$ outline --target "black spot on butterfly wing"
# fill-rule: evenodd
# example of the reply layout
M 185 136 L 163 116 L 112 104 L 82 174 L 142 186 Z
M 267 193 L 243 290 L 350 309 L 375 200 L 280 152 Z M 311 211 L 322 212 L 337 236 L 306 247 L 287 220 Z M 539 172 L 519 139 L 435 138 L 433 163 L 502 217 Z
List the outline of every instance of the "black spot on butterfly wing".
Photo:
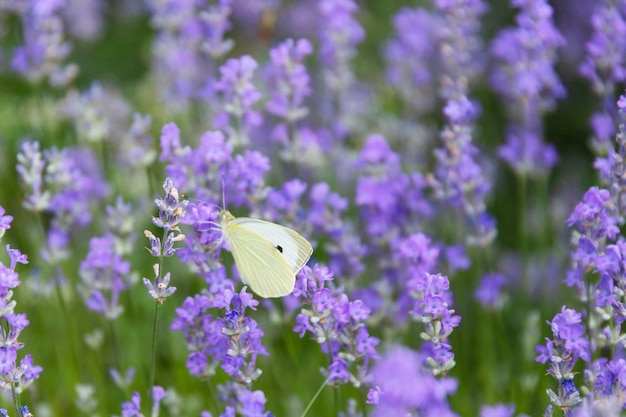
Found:
M 281 253 L 283 253 L 283 249 L 282 246 L 278 245 L 276 245 L 276 249 Z

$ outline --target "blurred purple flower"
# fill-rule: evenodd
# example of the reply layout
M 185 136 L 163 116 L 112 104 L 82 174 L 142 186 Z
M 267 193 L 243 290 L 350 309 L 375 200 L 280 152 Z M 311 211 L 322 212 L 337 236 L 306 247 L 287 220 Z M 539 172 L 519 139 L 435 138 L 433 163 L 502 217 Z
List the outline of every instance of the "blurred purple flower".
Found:
M 605 238 L 613 239 L 619 232 L 616 215 L 615 207 L 608 190 L 591 187 L 585 194 L 582 201 L 576 207 L 570 216 L 567 221 L 568 226 L 576 230 L 581 236 L 586 238 L 593 242 L 603 242 Z M 587 244 L 584 240 L 582 244 Z
M 473 82 L 483 72 L 484 60 L 483 46 L 480 33 L 482 26 L 479 19 L 487 10 L 487 4 L 482 0 L 437 0 L 433 3 L 440 16 L 441 26 L 439 30 L 440 35 L 439 56 L 442 67 L 440 94 L 446 101 L 457 101 L 463 96 L 468 96 L 469 83 Z
M 354 85 L 355 77 L 350 66 L 352 60 L 356 54 L 356 46 L 365 39 L 365 31 L 354 16 L 358 10 L 357 4 L 352 0 L 322 0 L 317 4 L 320 15 L 319 36 L 319 57 L 322 64 L 322 71 L 323 84 L 329 90 L 326 101 L 325 117 L 337 137 L 341 139 L 345 136 L 347 128 L 348 108 L 348 94 Z
M 520 175 L 544 175 L 556 164 L 556 149 L 552 146 L 542 142 L 542 115 L 553 108 L 556 100 L 564 97 L 566 92 L 554 68 L 557 57 L 557 49 L 564 45 L 564 39 L 554 24 L 552 17 L 552 7 L 544 0 L 511 0 L 512 5 L 521 9 L 516 19 L 517 27 L 503 29 L 492 43 L 491 52 L 499 63 L 492 75 L 492 85 L 501 95 L 506 103 L 513 121 L 510 126 L 506 144 L 501 147 L 499 151 L 501 157 L 510 164 L 513 170 Z
M 372 135 L 367 138 L 356 162 L 356 166 L 360 171 L 356 189 L 355 203 L 361 208 L 361 215 L 366 225 L 366 231 L 375 244 L 383 246 L 396 236 L 406 234 L 408 228 L 415 226 L 414 221 L 433 215 L 433 210 L 421 193 L 427 185 L 417 177 L 408 175 L 403 172 L 399 155 L 391 150 L 385 138 L 380 135 Z
M 270 57 L 271 61 L 267 69 L 268 89 L 272 92 L 269 100 L 266 105 L 267 111 L 278 118 L 278 123 L 274 126 L 271 136 L 273 140 L 279 142 L 281 147 L 281 155 L 288 161 L 304 163 L 309 159 L 302 136 L 309 131 L 296 129 L 296 123 L 308 115 L 309 110 L 304 101 L 311 93 L 309 72 L 303 62 L 305 58 L 313 52 L 313 47 L 307 39 L 300 39 L 296 41 L 292 39 L 287 40 L 270 50 Z
M 308 114 L 308 110 L 304 105 L 305 99 L 311 94 L 310 79 L 307 69 L 303 62 L 305 58 L 313 52 L 313 47 L 307 39 L 300 39 L 295 42 L 292 38 L 287 40 L 270 50 L 271 63 L 267 71 L 269 88 L 272 92 L 266 105 L 267 111 L 277 117 L 285 123 L 292 124 L 303 118 Z
M 174 112 L 183 112 L 193 101 L 206 101 L 213 98 L 215 79 L 217 75 L 217 64 L 232 48 L 234 44 L 231 39 L 225 39 L 225 34 L 231 26 L 229 20 L 232 11 L 231 0 L 220 0 L 214 3 L 209 3 L 186 0 L 168 0 L 162 1 L 150 0 L 148 4 L 151 14 L 151 25 L 156 31 L 153 47 L 153 68 L 163 101 Z
M 369 393 L 379 399 L 371 416 L 377 417 L 393 417 L 403 415 L 428 415 L 446 417 L 458 416 L 451 410 L 446 398 L 455 392 L 458 384 L 456 380 L 449 378 L 435 378 L 431 373 L 424 369 L 426 362 L 425 356 L 402 346 L 392 346 L 373 367 L 371 373 L 372 383 L 376 388 Z
M 485 308 L 492 310 L 500 310 L 508 298 L 506 294 L 502 292 L 502 287 L 506 286 L 507 280 L 503 274 L 495 273 L 489 274 L 482 277 L 479 286 L 476 290 L 474 296 L 483 306 Z
M 515 405 L 499 404 L 493 405 L 485 405 L 481 407 L 480 412 L 480 417 L 514 417 L 515 413 Z
M 252 82 L 257 63 L 252 57 L 245 55 L 237 59 L 230 59 L 219 68 L 220 78 L 213 87 L 221 99 L 221 110 L 216 115 L 214 121 L 215 127 L 227 132 L 228 141 L 235 147 L 246 147 L 250 141 L 249 132 L 262 124 L 263 120 L 261 114 L 253 109 L 253 105 L 260 99 L 261 95 Z
M 66 5 L 62 10 L 62 15 L 69 34 L 82 41 L 93 42 L 101 37 L 105 24 L 105 17 L 109 8 L 106 0 L 64 0 Z
M 437 161 L 437 166 L 434 174 L 428 177 L 429 182 L 435 193 L 436 198 L 459 210 L 469 230 L 465 243 L 469 245 L 487 246 L 495 239 L 497 232 L 495 221 L 488 213 L 485 200 L 488 193 L 491 189 L 491 185 L 483 175 L 481 166 L 477 162 L 475 158 L 479 153 L 478 149 L 472 144 L 472 134 L 471 119 L 466 112 L 463 118 L 454 123 L 451 119 L 440 135 L 444 146 L 435 150 L 435 157 Z M 461 100 L 467 105 L 469 101 L 463 96 Z
M 152 148 L 153 140 L 149 130 L 151 122 L 151 116 L 142 116 L 136 113 L 131 115 L 131 105 L 122 97 L 121 93 L 110 87 L 106 88 L 96 82 L 91 85 L 89 89 L 80 93 L 72 90 L 57 106 L 57 111 L 61 119 L 70 121 L 74 126 L 80 141 L 93 142 L 103 142 L 108 152 L 112 154 L 111 158 L 116 164 L 116 168 L 144 171 L 156 158 L 156 153 Z
M 592 114 L 591 123 L 593 129 L 592 148 L 597 155 L 604 155 L 613 149 L 611 138 L 614 130 L 614 126 L 618 124 L 618 119 L 613 102 L 614 92 L 618 83 L 622 83 L 626 78 L 626 11 L 621 2 L 603 1 L 597 1 L 594 6 L 590 19 L 593 29 L 591 37 L 585 44 L 586 56 L 579 69 L 581 74 L 591 82 L 594 92 L 599 99 L 600 107 Z M 598 118 L 603 118 L 607 123 L 598 123 Z
M 535 133 L 530 131 L 521 131 L 517 133 L 511 131 L 507 136 L 507 142 L 498 148 L 498 153 L 499 157 L 509 164 L 518 175 L 538 175 L 541 173 L 545 174 L 558 163 L 558 155 L 554 146 L 543 142 L 541 138 Z
M 95 237 L 90 240 L 90 248 L 86 258 L 80 265 L 79 273 L 81 280 L 79 289 L 88 308 L 102 315 L 109 320 L 116 320 L 123 311 L 123 307 L 119 304 L 119 294 L 127 288 L 126 280 L 130 270 L 130 262 L 124 260 L 120 254 L 116 253 L 115 240 L 114 236 L 109 234 L 101 237 Z
M 553 67 L 557 49 L 564 44 L 564 39 L 552 22 L 552 7 L 543 0 L 510 0 L 513 6 L 520 8 L 520 12 L 516 19 L 517 27 L 502 30 L 493 42 L 491 49 L 493 54 L 501 63 L 493 75 L 492 81 L 494 86 L 507 100 L 509 105 L 513 107 L 527 103 L 518 111 L 523 111 L 522 116 L 529 117 L 536 117 L 533 113 L 539 114 L 553 107 L 555 99 L 562 98 L 566 92 Z
M 49 208 L 51 197 L 51 192 L 43 190 L 44 186 L 44 173 L 46 163 L 40 150 L 39 142 L 24 142 L 21 147 L 21 151 L 17 156 L 18 164 L 16 169 L 24 185 L 31 191 L 27 196 L 23 204 L 26 209 L 36 212 L 40 212 Z
M 92 220 L 91 207 L 106 197 L 109 191 L 108 185 L 103 178 L 97 161 L 94 155 L 89 149 L 82 147 L 65 148 L 60 150 L 53 148 L 40 152 L 38 142 L 27 142 L 22 147 L 22 151 L 18 156 L 18 165 L 17 170 L 23 182 L 32 192 L 24 204 L 25 207 L 36 212 L 44 211 L 51 214 L 52 218 L 47 237 L 47 245 L 42 250 L 42 257 L 52 264 L 56 264 L 70 255 L 67 250 L 70 232 L 75 228 L 88 226 Z
M 431 110 L 435 103 L 433 87 L 437 84 L 433 82 L 437 61 L 437 46 L 440 41 L 440 31 L 441 23 L 438 16 L 422 8 L 411 8 L 403 7 L 393 16 L 394 38 L 385 44 L 384 54 L 386 61 L 386 78 L 412 110 L 420 112 Z
M 0 207 L 0 239 L 1 239 L 7 229 L 10 229 L 12 220 L 13 222 L 13 216 L 7 215 L 5 215 L 5 210 L 1 205 Z
M 228 203 L 235 206 L 248 205 L 251 209 L 253 201 L 257 201 L 265 197 L 267 190 L 264 184 L 263 175 L 270 170 L 270 160 L 259 152 L 246 150 L 243 154 L 233 155 L 233 145 L 227 141 L 223 133 L 219 131 L 207 131 L 202 134 L 197 149 L 182 145 L 180 139 L 180 130 L 171 122 L 163 127 L 161 139 L 162 152 L 158 160 L 167 161 L 166 173 L 178 187 L 186 192 L 193 193 L 197 199 L 214 204 L 221 204 L 222 194 L 219 190 L 228 190 Z
M 34 84 L 44 81 L 55 87 L 63 87 L 71 83 L 78 73 L 78 67 L 74 64 L 63 64 L 71 50 L 71 45 L 65 41 L 65 31 L 63 21 L 60 14 L 66 5 L 64 0 L 49 1 L 45 0 L 37 0 L 26 3 L 26 7 L 16 9 L 20 14 L 23 31 L 21 38 L 24 43 L 15 48 L 11 64 L 12 69 Z
M 133 392 L 131 399 L 131 401 L 122 403 L 121 412 L 122 417 L 142 417 L 141 408 L 141 398 L 138 392 Z M 150 396 L 153 402 L 149 415 L 154 416 L 159 416 L 160 402 L 167 396 L 167 392 L 160 386 L 154 386 L 152 389 L 152 395 Z

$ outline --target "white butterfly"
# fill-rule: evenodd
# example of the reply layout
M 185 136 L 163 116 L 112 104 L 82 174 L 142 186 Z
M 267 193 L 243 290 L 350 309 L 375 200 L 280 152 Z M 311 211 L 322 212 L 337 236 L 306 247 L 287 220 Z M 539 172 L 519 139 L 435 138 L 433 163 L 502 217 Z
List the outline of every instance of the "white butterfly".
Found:
M 295 284 L 295 276 L 310 258 L 313 250 L 311 244 L 297 232 L 286 227 L 270 222 L 252 218 L 236 218 L 226 210 L 221 210 L 219 223 L 223 239 L 227 240 L 241 278 L 255 293 L 264 298 L 286 296 L 292 292 Z

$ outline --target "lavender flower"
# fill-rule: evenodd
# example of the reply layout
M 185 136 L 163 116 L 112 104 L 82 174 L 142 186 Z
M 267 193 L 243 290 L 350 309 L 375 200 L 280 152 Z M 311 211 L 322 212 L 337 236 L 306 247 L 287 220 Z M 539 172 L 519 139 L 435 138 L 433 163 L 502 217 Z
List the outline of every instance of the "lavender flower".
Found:
M 263 123 L 260 113 L 254 110 L 252 106 L 262 97 L 252 82 L 257 63 L 252 57 L 245 55 L 237 59 L 229 59 L 220 69 L 220 78 L 215 84 L 214 88 L 221 97 L 223 110 L 216 115 L 214 121 L 214 126 L 227 132 L 228 141 L 235 147 L 245 147 L 250 143 L 249 132 Z
M 411 8 L 403 7 L 393 16 L 394 38 L 386 44 L 384 52 L 386 63 L 386 78 L 412 111 L 423 112 L 431 110 L 435 102 L 434 97 L 433 82 L 436 59 L 437 45 L 440 41 L 440 34 L 439 29 L 442 23 L 438 16 L 422 8 Z
M 71 83 L 78 73 L 78 67 L 74 64 L 63 65 L 71 50 L 70 44 L 64 41 L 65 34 L 62 20 L 59 14 L 64 6 L 64 0 L 43 4 L 39 2 L 29 2 L 25 8 L 20 11 L 23 28 L 23 37 L 24 43 L 15 49 L 11 65 L 13 70 L 19 73 L 29 81 L 35 83 L 46 81 L 56 87 L 63 87 Z
M 590 360 L 589 342 L 585 337 L 585 330 L 581 323 L 582 317 L 580 313 L 563 306 L 561 311 L 549 323 L 553 333 L 553 339 L 545 339 L 546 345 L 536 345 L 538 356 L 534 359 L 538 362 L 548 364 L 548 374 L 558 381 L 558 394 L 549 389 L 548 394 L 553 405 L 564 410 L 575 407 L 581 401 L 580 394 L 573 381 L 574 375 L 573 369 L 579 358 L 587 362 Z
M 613 147 L 611 140 L 617 121 L 617 116 L 613 102 L 613 98 L 616 85 L 626 80 L 626 22 L 622 4 L 609 1 L 601 1 L 596 3 L 591 16 L 591 23 L 593 27 L 593 32 L 586 44 L 586 50 L 587 54 L 584 61 L 580 66 L 580 73 L 591 82 L 594 91 L 600 100 L 600 108 L 595 111 L 591 119 L 593 134 L 591 145 L 596 155 L 604 155 L 612 151 Z
M 159 217 L 152 217 L 152 221 L 155 226 L 163 229 L 163 235 L 162 239 L 155 236 L 148 230 L 144 231 L 144 235 L 149 239 L 151 247 L 148 250 L 152 256 L 160 258 L 160 262 L 153 265 L 155 276 L 153 282 L 144 277 L 143 282 L 152 298 L 161 303 L 176 291 L 176 287 L 169 287 L 170 273 L 166 273 L 163 277 L 161 267 L 163 258 L 172 256 L 176 253 L 175 243 L 184 240 L 186 236 L 182 234 L 178 226 L 184 217 L 186 208 L 188 204 L 187 200 L 180 201 L 178 191 L 169 176 L 162 185 L 165 192 L 164 198 L 155 199 L 155 204 L 159 209 Z
M 134 249 L 134 245 L 137 235 L 135 231 L 136 221 L 134 208 L 132 204 L 124 202 L 121 196 L 117 196 L 114 206 L 106 206 L 106 226 L 115 239 L 115 251 L 122 255 L 129 255 Z
M 471 123 L 476 112 L 474 105 L 463 95 L 457 101 L 453 100 L 449 101 L 444 111 L 448 119 L 449 123 L 440 134 L 444 146 L 434 151 L 437 162 L 437 167 L 434 175 L 429 176 L 428 180 L 434 191 L 437 199 L 447 202 L 458 209 L 467 226 L 469 233 L 466 239 L 466 244 L 470 245 L 487 246 L 495 239 L 497 232 L 495 221 L 487 211 L 485 199 L 492 186 L 483 176 L 482 169 L 475 159 L 479 151 L 472 143 L 472 128 Z
M 309 74 L 302 61 L 313 52 L 313 48 L 310 42 L 305 39 L 294 40 L 289 39 L 270 50 L 270 56 L 271 62 L 268 68 L 268 89 L 272 92 L 269 100 L 266 105 L 267 111 L 278 118 L 278 124 L 272 129 L 272 139 L 280 143 L 282 149 L 281 156 L 288 161 L 303 163 L 311 160 L 301 138 L 306 131 L 296 129 L 297 122 L 307 116 L 309 110 L 304 101 L 311 93 Z
M 78 136 L 81 141 L 92 142 L 103 142 L 112 154 L 118 168 L 142 171 L 154 161 L 156 157 L 155 151 L 151 149 L 153 140 L 149 131 L 151 120 L 151 116 L 142 116 L 136 113 L 131 115 L 131 106 L 122 96 L 119 92 L 112 88 L 106 88 L 98 83 L 93 83 L 89 89 L 83 92 L 70 91 L 64 99 L 57 105 L 57 111 L 61 118 L 69 121 L 73 124 Z
M 0 208 L 0 241 L 7 230 L 10 229 L 10 225 L 13 220 L 13 216 L 7 215 L 5 215 L 5 210 L 1 205 Z
M 217 74 L 217 63 L 233 48 L 233 41 L 224 37 L 230 26 L 229 20 L 232 0 L 220 0 L 213 4 L 173 0 L 161 1 L 151 0 L 148 4 L 151 10 L 151 24 L 157 32 L 153 47 L 154 62 L 153 67 L 163 100 L 173 111 L 182 112 L 193 102 L 209 100 L 214 94 L 212 83 Z
M 103 0 L 65 0 L 66 6 L 62 9 L 62 13 L 68 33 L 74 37 L 83 41 L 92 42 L 100 38 L 104 30 L 105 18 L 108 7 L 107 3 Z
M 58 104 L 58 113 L 61 118 L 73 122 L 79 138 L 91 142 L 115 141 L 123 137 L 125 125 L 130 117 L 130 106 L 120 93 L 114 90 L 107 88 L 96 82 L 87 90 L 83 92 L 72 91 Z
M 229 288 L 218 294 L 201 294 L 186 299 L 182 307 L 177 309 L 177 316 L 171 326 L 172 330 L 183 332 L 189 348 L 191 352 L 188 357 L 187 366 L 191 374 L 204 379 L 213 375 L 219 365 L 231 378 L 231 382 L 218 386 L 220 402 L 226 406 L 226 415 L 233 415 L 235 409 L 246 409 L 260 416 L 264 408 L 265 397 L 261 391 L 250 391 L 251 384 L 261 375 L 261 371 L 255 367 L 258 355 L 267 355 L 267 351 L 261 343 L 263 332 L 255 321 L 245 314 L 248 308 L 255 310 L 258 303 L 244 286 L 240 293 L 235 293 Z M 208 310 L 221 309 L 220 317 L 216 317 Z
M 21 151 L 17 156 L 18 164 L 16 169 L 25 186 L 31 190 L 23 204 L 26 209 L 35 212 L 40 212 L 49 208 L 51 197 L 51 192 L 43 190 L 44 184 L 44 172 L 46 163 L 40 150 L 39 142 L 24 142 L 21 147 Z
M 368 137 L 356 162 L 356 167 L 361 171 L 356 188 L 356 204 L 361 207 L 361 214 L 367 226 L 367 233 L 378 245 L 383 246 L 397 236 L 406 234 L 418 227 L 417 219 L 431 216 L 433 212 L 431 207 L 422 196 L 426 184 L 418 174 L 408 175 L 402 172 L 400 156 L 391 150 L 385 138 L 380 135 L 373 135 Z
M 621 95 L 617 103 L 618 110 L 621 121 L 618 132 L 615 136 L 615 147 L 604 157 L 597 156 L 594 165 L 598 171 L 603 184 L 608 189 L 620 220 L 623 218 L 626 211 L 626 200 L 622 196 L 621 190 L 626 184 L 622 177 L 624 172 L 626 172 L 626 164 L 623 159 L 626 155 L 626 133 L 625 129 L 626 117 L 626 96 Z
M 262 374 L 255 366 L 258 355 L 268 355 L 266 349 L 261 343 L 263 331 L 254 320 L 245 314 L 247 307 L 255 311 L 258 304 L 251 294 L 246 292 L 245 286 L 238 295 L 229 290 L 224 291 L 221 296 L 216 297 L 215 307 L 225 310 L 224 318 L 221 331 L 228 340 L 226 355 L 222 359 L 222 369 L 238 383 L 248 386 Z
M 480 417 L 513 417 L 515 413 L 515 405 L 497 404 L 490 407 L 486 405 L 481 407 L 480 413 Z
M 328 380 L 329 384 L 337 386 L 343 384 L 350 383 L 357 388 L 367 383 L 370 362 L 378 357 L 376 350 L 379 340 L 369 335 L 365 322 L 369 316 L 371 310 L 360 300 L 350 301 L 345 294 L 334 295 L 329 288 L 325 287 L 327 282 L 333 280 L 333 273 L 326 267 L 317 265 L 312 269 L 305 266 L 298 275 L 293 295 L 302 299 L 304 306 L 296 318 L 296 325 L 293 330 L 302 337 L 308 333 L 320 345 L 323 352 L 329 356 L 329 364 L 328 369 L 323 371 Z
M 46 171 L 47 186 L 53 188 L 58 191 L 51 197 L 50 208 L 57 218 L 59 226 L 68 227 L 72 225 L 85 226 L 91 223 L 92 217 L 89 209 L 90 205 L 104 198 L 109 192 L 108 186 L 102 177 L 102 173 L 93 153 L 88 148 L 66 148 L 59 150 L 53 148 L 44 152 L 44 158 L 47 162 Z
M 508 298 L 506 293 L 502 292 L 502 288 L 506 286 L 507 280 L 504 274 L 494 273 L 483 276 L 478 287 L 475 292 L 475 298 L 486 308 L 493 310 L 500 310 L 506 302 Z
M 421 338 L 427 342 L 422 345 L 422 351 L 428 355 L 427 360 L 429 366 L 435 376 L 445 374 L 455 366 L 454 355 L 451 347 L 448 343 L 448 337 L 461 321 L 461 317 L 455 314 L 455 310 L 448 308 L 452 302 L 448 278 L 439 274 L 433 275 L 426 273 L 415 277 L 409 282 L 408 286 L 411 290 L 412 295 L 416 300 L 415 304 L 410 313 L 415 320 L 425 324 L 425 331 L 420 334 Z
M 480 18 L 487 10 L 487 4 L 482 0 L 436 0 L 434 4 L 442 19 L 440 32 L 441 36 L 440 53 L 440 58 L 443 68 L 441 79 L 440 95 L 446 100 L 459 101 L 463 95 L 467 96 L 469 84 L 481 75 L 484 66 L 483 47 L 480 35 Z
M 33 192 L 27 198 L 23 206 L 38 213 L 44 211 L 52 215 L 51 227 L 48 231 L 47 243 L 42 252 L 42 256 L 54 265 L 69 256 L 68 249 L 70 231 L 75 227 L 84 227 L 90 224 L 92 220 L 90 206 L 105 197 L 108 192 L 108 186 L 102 177 L 93 153 L 89 149 L 76 147 L 59 150 L 54 148 L 40 152 L 38 142 L 27 143 L 22 146 L 22 151 L 18 156 L 18 165 L 17 170 L 23 182 Z
M 113 235 L 109 234 L 104 236 L 92 238 L 90 242 L 90 250 L 85 260 L 81 263 L 79 273 L 82 282 L 79 288 L 88 308 L 102 315 L 109 320 L 115 320 L 122 314 L 123 308 L 119 303 L 119 296 L 127 287 L 125 280 L 130 271 L 130 263 L 123 260 L 122 256 L 115 249 L 115 239 Z
M 451 378 L 436 378 L 429 372 L 424 369 L 426 359 L 424 355 L 402 346 L 392 346 L 372 368 L 372 384 L 377 387 L 367 395 L 376 405 L 372 415 L 376 417 L 389 417 L 403 415 L 429 415 L 447 417 L 452 417 L 457 415 L 451 410 L 446 397 L 454 393 L 458 385 L 457 381 Z
M 122 403 L 122 417 L 142 417 L 145 415 L 141 413 L 141 398 L 138 392 L 133 392 L 131 401 Z M 160 402 L 167 396 L 167 392 L 160 386 L 156 386 L 152 388 L 152 399 L 153 403 L 150 412 L 146 415 L 155 416 L 159 416 Z
M 605 243 L 607 239 L 613 239 L 619 232 L 615 215 L 615 207 L 608 190 L 592 187 L 585 194 L 582 202 L 577 205 L 574 211 L 567 221 L 569 226 L 574 228 L 577 233 L 575 237 L 577 248 L 574 254 L 575 267 L 569 272 L 566 282 L 569 286 L 576 286 L 582 296 L 586 291 L 582 284 L 582 273 L 587 270 L 593 270 L 596 256 L 604 252 Z
M 319 55 L 320 61 L 324 64 L 322 68 L 322 75 L 324 84 L 330 91 L 333 103 L 329 101 L 326 111 L 326 120 L 338 120 L 334 124 L 332 129 L 340 139 L 344 137 L 346 128 L 344 120 L 348 117 L 347 110 L 348 101 L 346 95 L 353 86 L 355 78 L 350 66 L 352 58 L 356 55 L 356 46 L 364 40 L 365 32 L 353 15 L 359 10 L 357 4 L 352 0 L 321 0 L 319 4 L 320 22 L 322 22 L 319 34 L 320 48 Z
M 507 143 L 500 148 L 499 152 L 501 157 L 510 164 L 513 170 L 520 175 L 543 175 L 556 164 L 556 152 L 553 146 L 545 144 L 541 138 L 542 128 L 541 115 L 553 108 L 556 100 L 565 96 L 565 90 L 554 69 L 557 48 L 564 44 L 564 39 L 552 21 L 552 9 L 545 0 L 513 0 L 511 4 L 522 9 L 517 17 L 517 27 L 502 30 L 493 42 L 491 49 L 493 54 L 501 63 L 496 69 L 492 78 L 492 84 L 505 100 L 514 119 L 507 136 Z
M 468 98 L 469 83 L 479 75 L 482 69 L 482 63 L 480 51 L 482 46 L 479 36 L 479 18 L 486 10 L 486 4 L 480 0 L 440 0 L 435 3 L 443 21 L 440 55 L 442 70 L 440 94 L 446 101 L 444 112 L 446 119 L 446 125 L 439 135 L 443 143 L 435 152 L 437 164 L 434 174 L 428 178 L 437 198 L 450 204 L 458 210 L 467 225 L 469 233 L 465 244 L 487 246 L 495 237 L 497 232 L 494 219 L 487 212 L 485 198 L 491 187 L 483 175 L 481 166 L 476 161 L 477 149 L 472 143 L 473 128 L 472 124 L 479 112 L 478 106 Z
M 164 126 L 161 138 L 162 153 L 158 159 L 167 161 L 166 173 L 181 189 L 194 193 L 197 198 L 210 203 L 217 204 L 221 202 L 222 194 L 216 190 L 222 183 L 225 190 L 229 190 L 229 203 L 237 206 L 246 204 L 252 206 L 251 202 L 260 200 L 265 196 L 267 191 L 263 179 L 264 173 L 270 169 L 269 160 L 257 151 L 246 151 L 242 154 L 233 155 L 233 145 L 227 142 L 223 134 L 218 131 L 209 131 L 202 134 L 198 148 L 182 147 L 180 139 L 180 132 L 174 124 Z
M 6 245 L 6 249 L 10 262 L 8 266 L 0 262 L 0 317 L 5 324 L 0 329 L 0 388 L 11 393 L 15 396 L 27 389 L 42 372 L 42 368 L 34 364 L 31 354 L 26 355 L 18 362 L 18 351 L 25 346 L 18 339 L 21 333 L 29 324 L 25 313 L 15 313 L 16 301 L 12 299 L 13 295 L 13 289 L 20 285 L 19 276 L 15 270 L 18 263 L 23 264 L 28 264 L 27 256 L 16 249 L 11 249 L 10 245 Z M 2 216 L 2 230 L 8 229 L 12 220 L 7 216 Z M 4 210 L 0 205 L 0 212 L 4 215 Z M 20 404 L 16 399 L 15 404 Z
M 307 115 L 308 111 L 304 104 L 305 99 L 311 94 L 310 79 L 307 69 L 303 63 L 304 59 L 313 52 L 313 47 L 307 39 L 300 39 L 295 42 L 292 38 L 287 40 L 270 50 L 271 63 L 268 69 L 269 87 L 272 92 L 266 105 L 268 112 L 288 124 L 293 124 Z

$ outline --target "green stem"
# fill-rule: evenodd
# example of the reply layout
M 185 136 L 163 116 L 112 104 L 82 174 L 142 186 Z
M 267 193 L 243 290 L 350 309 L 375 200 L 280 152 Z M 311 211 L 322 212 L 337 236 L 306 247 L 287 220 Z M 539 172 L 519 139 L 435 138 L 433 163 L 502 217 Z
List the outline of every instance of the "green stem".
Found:
M 301 417 L 305 417 L 308 412 L 317 398 L 320 394 L 330 379 L 328 377 L 321 385 L 305 408 L 300 416 Z
M 153 323 L 152 335 L 151 358 L 149 375 L 148 396 L 149 399 L 148 404 L 148 408 L 152 402 L 152 390 L 155 384 L 156 352 L 156 342 L 158 322 L 160 304 L 157 300 L 155 303 L 155 309 Z
M 528 282 L 528 272 L 529 264 L 528 266 L 529 252 L 528 218 L 527 187 L 527 175 L 520 175 L 518 178 L 518 207 L 520 207 L 519 224 L 520 251 L 522 258 L 522 264 L 523 282 Z

